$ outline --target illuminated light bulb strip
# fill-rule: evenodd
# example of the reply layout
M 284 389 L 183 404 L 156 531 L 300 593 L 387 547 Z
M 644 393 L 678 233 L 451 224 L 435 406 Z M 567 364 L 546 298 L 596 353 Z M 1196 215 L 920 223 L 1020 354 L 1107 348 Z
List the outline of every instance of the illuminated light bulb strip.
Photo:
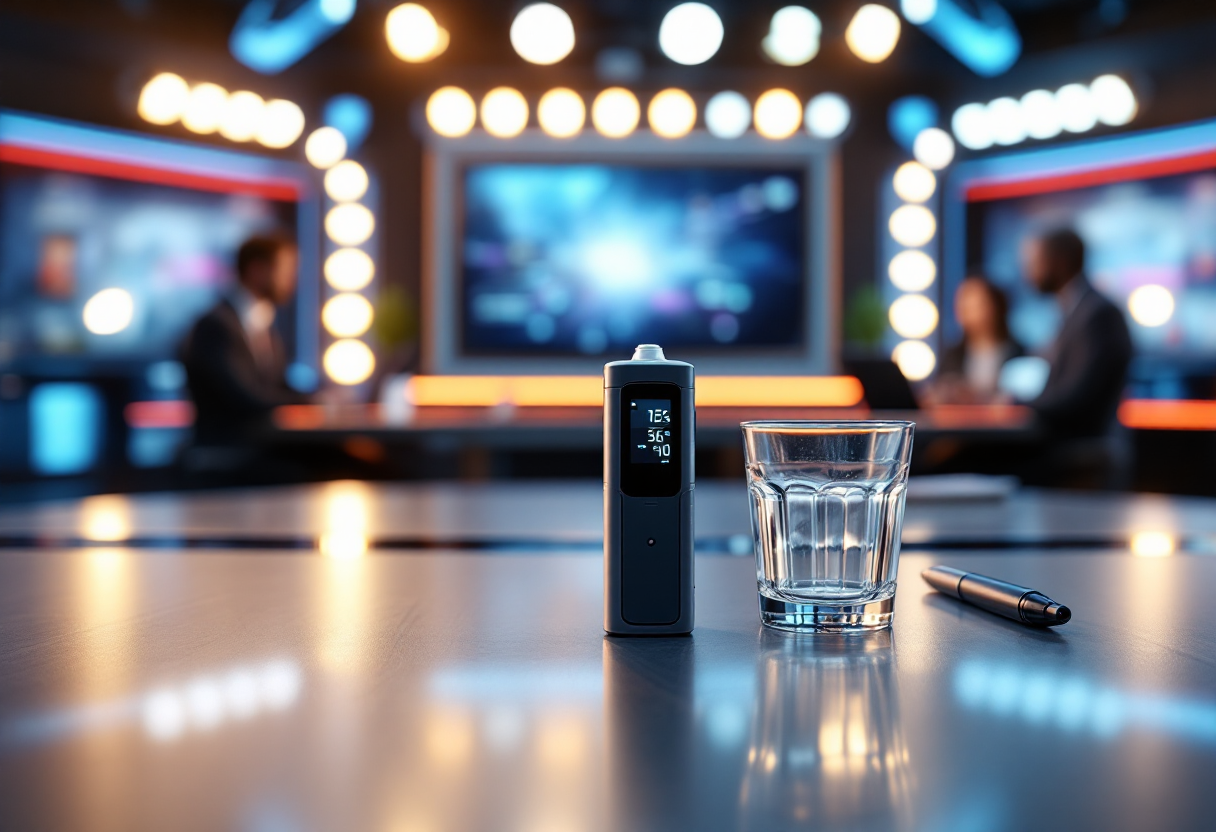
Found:
M 376 367 L 375 353 L 363 338 L 371 327 L 374 317 L 373 305 L 361 292 L 370 286 L 375 276 L 375 262 L 363 248 L 371 239 L 376 229 L 376 217 L 371 208 L 361 202 L 368 196 L 371 179 L 365 168 L 354 160 L 346 159 L 333 165 L 324 174 L 324 188 L 329 205 L 324 222 L 327 237 L 334 248 L 325 259 L 323 273 L 333 293 L 321 308 L 321 324 L 333 340 L 322 355 L 322 367 L 330 380 L 344 386 L 360 385 L 370 378 Z
M 142 119 L 152 124 L 167 126 L 180 122 L 186 129 L 201 135 L 217 134 L 236 143 L 256 142 L 268 148 L 281 149 L 293 145 L 302 134 L 305 126 L 305 117 L 298 104 L 284 99 L 265 99 L 250 91 L 229 92 L 219 85 L 206 82 L 190 85 L 180 76 L 168 72 L 158 74 L 146 83 L 140 93 L 137 110 Z
M 1018 98 L 1004 96 L 985 103 L 968 103 L 954 111 L 951 123 L 952 132 L 959 143 L 970 150 L 982 150 L 995 146 L 1011 146 L 1031 139 L 1044 140 L 1053 138 L 1065 132 L 1085 133 L 1101 124 L 1115 127 L 1126 125 L 1135 118 L 1139 106 L 1135 93 L 1123 78 L 1108 74 L 1097 78 L 1087 85 L 1079 83 L 1066 84 L 1054 92 L 1042 89 L 1031 90 Z
M 932 168 L 944 167 L 950 161 L 946 158 L 939 166 L 917 156 L 919 160 L 906 162 L 898 167 L 892 179 L 892 190 L 900 203 L 889 216 L 887 229 L 891 240 L 900 247 L 887 264 L 887 276 L 894 287 L 900 292 L 888 306 L 888 321 L 892 331 L 901 339 L 892 350 L 891 357 L 909 381 L 920 381 L 929 377 L 936 368 L 937 358 L 933 349 L 925 340 L 937 330 L 940 316 L 937 306 L 924 292 L 932 286 L 936 278 L 936 262 L 922 249 L 933 241 L 937 232 L 937 217 L 927 203 L 937 190 L 937 178 Z
M 635 93 L 621 87 L 611 87 L 587 98 L 573 90 L 559 87 L 547 91 L 537 101 L 535 111 L 540 130 L 553 138 L 568 139 L 583 133 L 589 115 L 592 126 L 602 136 L 619 140 L 636 133 L 644 110 L 651 134 L 674 140 L 689 135 L 697 123 L 699 108 L 687 91 L 673 88 L 660 91 L 643 107 Z M 853 112 L 844 97 L 832 92 L 819 93 L 804 103 L 791 91 L 779 88 L 766 91 L 753 103 L 736 91 L 722 91 L 709 98 L 702 114 L 706 132 L 719 139 L 737 139 L 752 129 L 757 134 L 774 141 L 793 137 L 801 128 L 812 138 L 835 141 L 847 131 Z M 479 104 L 469 92 L 457 86 L 444 86 L 432 93 L 425 105 L 425 119 L 432 130 L 442 137 L 455 139 L 469 135 L 479 122 L 486 134 L 504 140 L 519 136 L 525 132 L 531 111 L 527 99 L 515 88 L 499 87 L 487 92 Z M 316 164 L 321 168 L 336 163 L 340 156 L 335 157 Z

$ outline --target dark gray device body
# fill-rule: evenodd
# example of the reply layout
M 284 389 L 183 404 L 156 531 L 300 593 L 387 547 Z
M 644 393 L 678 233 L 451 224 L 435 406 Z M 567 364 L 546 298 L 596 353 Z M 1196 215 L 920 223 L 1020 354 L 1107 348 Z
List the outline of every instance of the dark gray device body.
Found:
M 653 345 L 639 346 L 633 360 L 607 363 L 604 372 L 604 631 L 614 635 L 690 634 L 694 623 L 694 565 L 693 550 L 695 417 L 694 404 L 694 367 L 689 363 L 664 360 L 661 349 Z

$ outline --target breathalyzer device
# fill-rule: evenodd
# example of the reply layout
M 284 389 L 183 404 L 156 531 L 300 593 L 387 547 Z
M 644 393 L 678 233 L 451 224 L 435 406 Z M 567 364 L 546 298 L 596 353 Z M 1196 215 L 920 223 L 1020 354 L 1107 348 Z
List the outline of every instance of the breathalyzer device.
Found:
M 609 362 L 604 369 L 604 630 L 614 635 L 685 634 L 693 630 L 693 543 L 695 406 L 693 365 L 665 359 L 661 346 L 646 344 L 636 347 L 632 360 Z

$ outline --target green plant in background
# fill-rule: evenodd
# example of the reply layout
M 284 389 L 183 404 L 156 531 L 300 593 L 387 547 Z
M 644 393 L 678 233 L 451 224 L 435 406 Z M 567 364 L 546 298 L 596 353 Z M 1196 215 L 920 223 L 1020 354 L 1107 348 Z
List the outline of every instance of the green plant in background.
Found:
M 882 296 L 876 288 L 869 285 L 854 292 L 847 303 L 844 320 L 844 335 L 849 344 L 867 351 L 873 351 L 880 347 L 887 328 L 887 312 Z
M 400 286 L 386 286 L 379 292 L 375 305 L 375 314 L 372 331 L 378 343 L 387 350 L 393 350 L 411 343 L 417 338 L 418 324 L 415 302 Z

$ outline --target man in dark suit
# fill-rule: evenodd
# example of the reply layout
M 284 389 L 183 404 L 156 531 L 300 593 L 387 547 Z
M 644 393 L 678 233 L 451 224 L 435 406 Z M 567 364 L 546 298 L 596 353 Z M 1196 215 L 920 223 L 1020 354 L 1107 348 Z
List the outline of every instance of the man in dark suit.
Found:
M 1128 327 L 1120 309 L 1095 290 L 1084 276 L 1085 245 L 1075 232 L 1065 229 L 1050 233 L 1032 242 L 1027 252 L 1026 278 L 1038 291 L 1056 296 L 1062 312 L 1061 329 L 1048 355 L 1050 370 L 1044 389 L 1030 404 L 1054 438 L 1102 437 L 1112 429 L 1133 353 L 1133 347 Z
M 1028 466 L 1027 482 L 1089 487 L 1109 486 L 1117 482 L 1124 452 L 1117 438 L 1116 414 L 1134 352 L 1129 330 L 1121 310 L 1093 288 L 1084 275 L 1085 244 L 1074 231 L 1062 228 L 1032 241 L 1026 252 L 1025 277 L 1034 288 L 1057 299 L 1063 316 L 1060 330 L 1046 357 L 1051 367 L 1043 390 L 1029 405 L 1037 414 L 1046 434 L 1044 452 Z
M 227 295 L 196 322 L 183 343 L 181 356 L 196 411 L 194 449 L 200 467 L 234 468 L 250 461 L 242 450 L 255 444 L 258 431 L 268 424 L 271 412 L 276 406 L 306 402 L 309 398 L 289 387 L 285 381 L 286 355 L 282 341 L 273 326 L 277 307 L 289 300 L 296 289 L 298 256 L 295 244 L 284 238 L 268 236 L 250 238 L 240 247 L 236 259 L 237 281 Z

